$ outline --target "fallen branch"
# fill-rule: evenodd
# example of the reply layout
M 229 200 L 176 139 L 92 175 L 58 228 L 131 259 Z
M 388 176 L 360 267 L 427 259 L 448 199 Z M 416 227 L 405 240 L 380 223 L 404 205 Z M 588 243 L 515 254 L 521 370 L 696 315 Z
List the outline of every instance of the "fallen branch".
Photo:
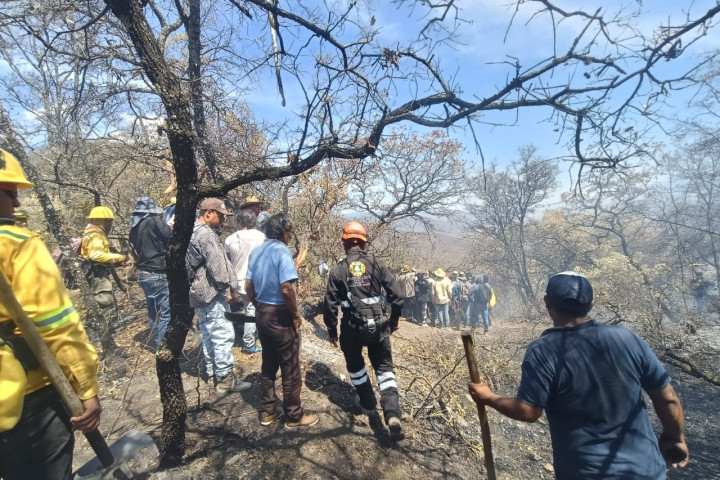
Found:
M 720 387 L 720 377 L 709 374 L 700 370 L 688 360 L 684 359 L 669 351 L 665 351 L 663 358 L 666 362 L 679 368 L 684 372 L 697 378 L 702 379 Z

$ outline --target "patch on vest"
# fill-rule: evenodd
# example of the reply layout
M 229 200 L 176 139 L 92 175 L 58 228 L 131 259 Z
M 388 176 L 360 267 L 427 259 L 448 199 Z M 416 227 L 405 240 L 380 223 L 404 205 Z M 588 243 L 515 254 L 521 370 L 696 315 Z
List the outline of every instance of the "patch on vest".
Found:
M 366 265 L 361 262 L 357 261 L 353 261 L 349 266 L 349 270 L 350 274 L 354 277 L 360 277 L 365 274 L 366 270 Z

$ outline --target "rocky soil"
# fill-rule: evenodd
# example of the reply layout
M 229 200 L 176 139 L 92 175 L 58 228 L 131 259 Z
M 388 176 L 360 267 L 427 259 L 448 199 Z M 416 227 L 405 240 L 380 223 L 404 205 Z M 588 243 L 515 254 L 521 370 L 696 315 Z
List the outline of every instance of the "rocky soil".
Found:
M 393 444 L 382 421 L 364 416 L 353 405 L 353 387 L 348 381 L 342 353 L 329 345 L 321 317 L 309 317 L 302 329 L 303 408 L 321 415 L 319 424 L 299 432 L 285 430 L 281 421 L 263 428 L 259 422 L 260 394 L 259 383 L 260 355 L 247 355 L 235 348 L 236 362 L 243 378 L 255 385 L 248 391 L 219 396 L 198 377 L 203 356 L 196 338 L 189 336 L 182 364 L 185 387 L 190 412 L 187 422 L 187 449 L 183 466 L 165 471 L 150 470 L 139 478 L 162 480 L 179 479 L 335 479 L 486 478 L 477 411 L 465 390 L 469 375 L 458 330 L 421 327 L 405 321 L 392 337 L 406 439 Z M 135 318 L 122 327 L 116 341 L 136 355 L 127 361 L 129 374 L 121 379 L 101 378 L 101 394 L 104 408 L 102 428 L 110 444 L 129 429 L 139 429 L 158 439 L 163 415 L 154 367 L 154 356 L 147 333 L 142 293 L 131 284 L 131 293 L 123 302 L 124 315 L 132 314 Z M 686 470 L 668 472 L 668 479 L 720 479 L 720 462 L 716 453 L 720 440 L 720 388 L 668 367 L 687 414 L 687 437 L 692 461 Z M 489 416 L 497 478 L 508 480 L 554 479 L 549 434 L 545 418 L 532 425 L 507 419 L 491 410 Z M 548 325 L 496 319 L 490 333 L 473 337 L 480 367 L 498 393 L 511 396 L 516 389 L 524 347 Z M 94 455 L 79 434 L 74 465 L 78 467 Z

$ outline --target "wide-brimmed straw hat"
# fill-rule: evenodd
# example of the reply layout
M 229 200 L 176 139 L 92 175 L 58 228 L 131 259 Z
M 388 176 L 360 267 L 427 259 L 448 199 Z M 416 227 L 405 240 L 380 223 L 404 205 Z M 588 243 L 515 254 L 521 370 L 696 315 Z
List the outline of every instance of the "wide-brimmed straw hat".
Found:
M 260 205 L 262 202 L 259 198 L 253 195 L 247 195 L 244 202 L 240 207 L 241 209 L 257 205 Z

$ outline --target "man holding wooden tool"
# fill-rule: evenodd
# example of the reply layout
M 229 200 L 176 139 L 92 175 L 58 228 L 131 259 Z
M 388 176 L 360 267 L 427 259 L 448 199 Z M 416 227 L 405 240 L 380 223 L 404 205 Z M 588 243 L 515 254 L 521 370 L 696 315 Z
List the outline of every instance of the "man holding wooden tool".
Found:
M 0 148 L 0 269 L 12 288 L 12 292 L 33 322 L 82 402 L 85 411 L 82 415 L 70 418 L 50 380 L 25 342 L 9 313 L 5 303 L 0 303 L 0 332 L 2 343 L 22 365 L 26 375 L 7 377 L 8 370 L 4 361 L 0 370 L 0 390 L 2 394 L 2 406 L 0 410 L 0 442 L 0 475 L 4 480 L 29 479 L 40 480 L 71 479 L 74 439 L 73 430 L 90 431 L 99 427 L 101 410 L 97 378 L 98 360 L 95 349 L 90 343 L 76 311 L 70 299 L 58 269 L 41 237 L 27 229 L 13 225 L 13 209 L 20 206 L 17 189 L 34 187 L 25 176 L 16 158 Z M 24 394 L 6 398 L 6 394 L 15 390 L 25 382 Z
M 683 468 L 688 464 L 688 450 L 685 443 L 683 409 L 671 385 L 669 376 L 649 346 L 637 335 L 623 326 L 602 324 L 590 319 L 588 314 L 594 303 L 592 286 L 585 276 L 571 271 L 557 274 L 549 279 L 544 302 L 554 325 L 528 346 L 522 366 L 522 377 L 516 398 L 504 398 L 493 393 L 485 383 L 469 383 L 469 391 L 476 403 L 494 408 L 504 415 L 520 421 L 535 422 L 546 410 L 553 446 L 554 467 L 557 479 L 664 479 L 666 467 Z M 658 440 L 654 434 L 642 395 L 642 389 L 647 392 L 664 430 Z

